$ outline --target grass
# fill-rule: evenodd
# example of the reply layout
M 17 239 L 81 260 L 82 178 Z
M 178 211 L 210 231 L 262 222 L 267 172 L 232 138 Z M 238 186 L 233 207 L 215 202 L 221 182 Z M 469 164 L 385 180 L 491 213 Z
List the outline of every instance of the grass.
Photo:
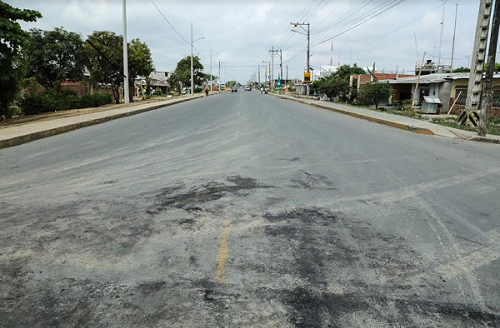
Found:
M 468 131 L 477 132 L 477 128 L 467 126 L 463 126 L 458 123 L 458 118 L 452 117 L 448 118 L 434 118 L 429 121 L 432 123 L 442 125 Z M 488 123 L 487 134 L 496 135 L 500 135 L 500 118 L 491 118 Z

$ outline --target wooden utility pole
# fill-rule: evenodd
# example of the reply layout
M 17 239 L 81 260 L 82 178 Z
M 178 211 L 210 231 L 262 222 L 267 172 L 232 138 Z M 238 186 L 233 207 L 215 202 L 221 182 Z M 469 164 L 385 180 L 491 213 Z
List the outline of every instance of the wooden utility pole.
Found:
M 494 9 L 489 46 L 488 50 L 487 67 L 483 91 L 481 108 L 478 132 L 478 136 L 486 136 L 489 116 L 489 111 L 492 106 L 493 92 L 493 81 L 495 64 L 500 24 L 500 0 L 496 0 Z
M 419 75 L 418 73 L 417 81 L 414 92 L 413 93 L 412 104 L 412 108 L 415 107 L 415 103 L 416 93 L 417 95 L 420 79 L 420 77 L 422 72 L 424 60 L 425 60 L 426 53 L 424 50 L 424 52 L 419 70 Z M 375 72 L 375 69 L 374 70 Z

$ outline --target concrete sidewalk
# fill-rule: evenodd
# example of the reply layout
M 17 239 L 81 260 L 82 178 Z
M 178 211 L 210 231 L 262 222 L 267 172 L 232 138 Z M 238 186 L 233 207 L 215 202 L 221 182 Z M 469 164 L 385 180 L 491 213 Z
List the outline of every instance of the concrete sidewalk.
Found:
M 174 99 L 135 105 L 132 104 L 128 106 L 102 111 L 98 111 L 86 114 L 80 114 L 76 112 L 74 116 L 68 116 L 46 120 L 36 121 L 32 121 L 22 124 L 15 124 L 0 128 L 0 149 L 18 145 L 35 140 L 67 132 L 81 128 L 106 122 L 112 120 L 137 114 L 156 109 L 196 99 L 203 98 L 204 94 L 196 94 L 193 96 L 185 96 Z
M 444 126 L 424 121 L 403 116 L 395 115 L 347 105 L 315 100 L 307 98 L 284 95 L 274 95 L 280 98 L 291 100 L 333 111 L 343 114 L 386 125 L 420 134 L 435 135 L 444 137 L 477 141 L 495 143 L 500 143 L 500 136 L 494 135 L 488 135 L 484 138 L 478 137 L 477 133 Z

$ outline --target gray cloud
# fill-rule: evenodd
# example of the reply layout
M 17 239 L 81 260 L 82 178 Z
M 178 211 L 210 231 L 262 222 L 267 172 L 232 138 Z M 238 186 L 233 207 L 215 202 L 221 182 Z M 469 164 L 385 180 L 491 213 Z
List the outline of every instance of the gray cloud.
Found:
M 210 47 L 214 54 L 214 75 L 218 60 L 225 62 L 226 79 L 235 79 L 245 83 L 260 62 L 270 60 L 269 51 L 272 46 L 283 49 L 284 61 L 289 68 L 289 77 L 300 77 L 305 66 L 305 39 L 302 35 L 290 33 L 290 22 L 305 19 L 311 23 L 312 45 L 342 32 L 388 5 L 392 0 L 359 0 L 261 1 L 178 1 L 155 0 L 156 4 L 184 38 L 190 39 L 190 22 L 194 23 L 194 38 L 206 37 L 195 44 L 208 73 L 209 69 Z M 317 69 L 331 61 L 331 43 L 334 43 L 334 63 L 338 61 L 339 54 L 341 63 L 356 62 L 361 66 L 371 66 L 375 61 L 379 70 L 392 71 L 398 65 L 400 70 L 413 71 L 417 58 L 415 46 L 414 32 L 417 36 L 419 57 L 426 51 L 433 56 L 438 56 L 441 23 L 442 7 L 429 11 L 441 5 L 441 0 L 408 0 L 354 29 L 331 40 L 311 48 L 311 64 Z M 84 37 L 96 30 L 107 30 L 122 33 L 121 0 L 55 0 L 51 1 L 9 0 L 7 2 L 15 7 L 36 9 L 42 12 L 43 18 L 37 22 L 23 24 L 23 28 L 51 29 L 58 26 L 81 33 Z M 127 0 L 128 38 L 139 38 L 150 46 L 156 69 L 171 71 L 179 59 L 189 54 L 190 48 L 165 22 L 150 0 Z M 479 1 L 447 1 L 442 53 L 445 62 L 450 62 L 455 7 L 455 3 L 459 3 L 455 66 L 467 66 L 466 56 L 471 54 Z M 424 17 L 404 27 L 408 23 L 426 13 Z M 279 69 L 275 59 L 275 73 Z

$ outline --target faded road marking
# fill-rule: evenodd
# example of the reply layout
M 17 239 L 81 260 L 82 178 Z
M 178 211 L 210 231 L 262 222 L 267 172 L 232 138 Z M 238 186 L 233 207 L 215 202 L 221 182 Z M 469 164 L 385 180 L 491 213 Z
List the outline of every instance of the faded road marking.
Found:
M 230 225 L 227 221 L 224 227 L 221 232 L 221 239 L 218 253 L 217 258 L 217 262 L 216 281 L 224 285 L 226 276 L 226 264 L 228 256 L 229 251 L 228 246 L 228 238 L 230 231 Z

